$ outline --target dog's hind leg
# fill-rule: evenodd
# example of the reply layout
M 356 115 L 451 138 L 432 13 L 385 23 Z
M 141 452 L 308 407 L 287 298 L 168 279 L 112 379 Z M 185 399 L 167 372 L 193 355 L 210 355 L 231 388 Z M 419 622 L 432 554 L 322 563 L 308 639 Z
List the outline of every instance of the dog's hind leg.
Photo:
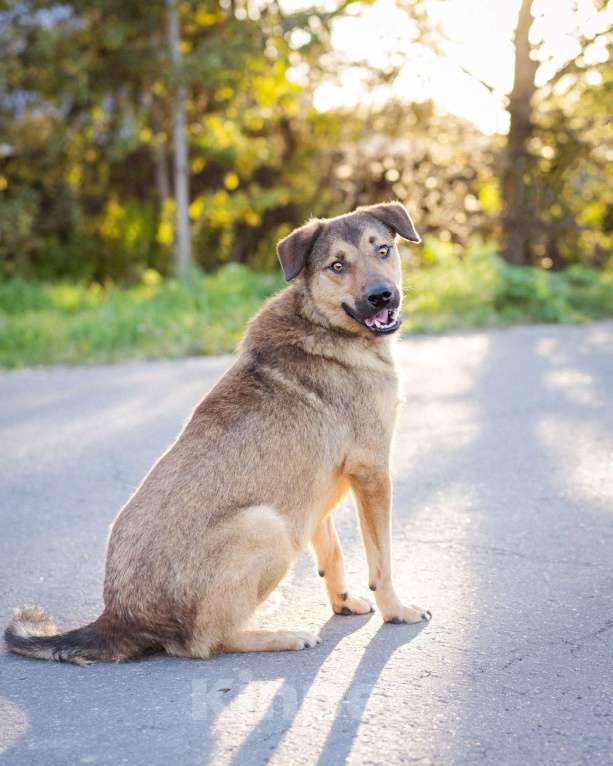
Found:
M 310 542 L 316 558 L 319 573 L 324 579 L 330 602 L 334 613 L 342 615 L 363 614 L 373 611 L 371 603 L 366 599 L 354 596 L 349 593 L 346 583 L 344 563 L 342 550 L 331 514 L 329 514 L 318 526 L 313 534 Z
M 222 652 L 256 652 L 298 650 L 315 647 L 321 640 L 315 635 L 305 631 L 282 630 L 244 630 L 229 638 L 223 643 Z
M 317 637 L 304 631 L 244 629 L 246 624 L 259 606 L 279 584 L 287 572 L 298 552 L 292 543 L 285 518 L 272 507 L 263 505 L 243 509 L 229 520 L 209 533 L 201 574 L 203 579 L 199 600 L 201 605 L 193 623 L 192 635 L 184 646 L 167 646 L 166 650 L 171 654 L 203 658 L 222 652 L 277 651 L 304 649 L 320 643 Z

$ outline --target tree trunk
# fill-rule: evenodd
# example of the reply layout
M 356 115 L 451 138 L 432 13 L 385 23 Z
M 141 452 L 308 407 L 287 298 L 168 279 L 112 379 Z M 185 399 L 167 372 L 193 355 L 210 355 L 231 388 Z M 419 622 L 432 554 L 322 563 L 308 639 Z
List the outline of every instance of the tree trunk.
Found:
M 159 199 L 162 206 L 170 197 L 170 186 L 166 153 L 164 144 L 158 141 L 154 144 L 155 164 L 155 169 L 156 185 Z
M 188 160 L 186 126 L 186 108 L 187 92 L 181 66 L 181 53 L 179 45 L 179 24 L 176 0 L 166 0 L 168 15 L 168 41 L 176 82 L 173 123 L 174 163 L 174 182 L 176 213 L 175 255 L 175 268 L 179 277 L 183 279 L 187 276 L 191 259 L 191 248 L 188 211 Z
M 162 207 L 171 196 L 167 151 L 166 150 L 166 140 L 163 136 L 160 124 L 156 112 L 155 106 L 153 106 L 151 112 L 151 116 L 150 120 L 154 135 L 153 144 L 155 171 L 156 186 L 159 200 Z
M 530 188 L 529 171 L 533 159 L 530 154 L 528 143 L 532 133 L 532 100 L 535 90 L 534 77 L 537 65 L 530 57 L 531 49 L 529 34 L 533 19 L 532 14 L 533 0 L 522 0 L 514 37 L 515 57 L 514 83 L 509 99 L 508 110 L 510 118 L 510 127 L 507 141 L 502 182 L 502 190 L 504 203 L 503 224 L 503 256 L 511 263 L 525 265 L 530 263 L 530 239 L 534 226 L 533 213 L 530 201 Z

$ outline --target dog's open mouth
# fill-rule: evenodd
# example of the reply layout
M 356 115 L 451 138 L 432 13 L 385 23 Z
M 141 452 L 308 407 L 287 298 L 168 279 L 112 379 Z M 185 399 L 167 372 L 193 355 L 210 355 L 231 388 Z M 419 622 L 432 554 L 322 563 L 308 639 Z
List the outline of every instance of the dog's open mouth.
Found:
M 366 318 L 362 318 L 356 315 L 347 305 L 343 303 L 343 307 L 346 313 L 353 319 L 366 327 L 376 335 L 384 335 L 391 334 L 400 328 L 399 308 L 394 308 L 391 309 L 385 308 Z

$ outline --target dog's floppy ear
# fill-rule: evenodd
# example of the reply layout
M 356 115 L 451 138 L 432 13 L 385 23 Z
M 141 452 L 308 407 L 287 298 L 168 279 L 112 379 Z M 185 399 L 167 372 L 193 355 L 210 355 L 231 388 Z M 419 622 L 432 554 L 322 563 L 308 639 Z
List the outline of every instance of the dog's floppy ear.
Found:
M 405 207 L 398 201 L 384 203 L 362 207 L 358 210 L 368 213 L 382 222 L 398 235 L 411 242 L 420 243 L 421 240 L 415 229 L 414 225 Z
M 277 244 L 277 254 L 284 273 L 285 279 L 289 281 L 295 278 L 305 266 L 307 257 L 323 227 L 325 221 L 318 219 L 313 219 L 284 238 Z

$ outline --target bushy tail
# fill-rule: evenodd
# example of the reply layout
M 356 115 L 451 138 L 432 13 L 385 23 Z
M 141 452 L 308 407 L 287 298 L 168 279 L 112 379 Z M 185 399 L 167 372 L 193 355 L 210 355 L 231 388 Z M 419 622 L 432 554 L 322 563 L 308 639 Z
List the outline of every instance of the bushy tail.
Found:
M 70 662 L 82 665 L 98 660 L 108 661 L 126 659 L 139 653 L 136 646 L 132 642 L 121 639 L 104 628 L 103 618 L 80 628 L 64 633 L 59 633 L 52 619 L 39 607 L 16 609 L 14 618 L 5 631 L 5 639 L 7 646 L 11 651 L 25 656 L 53 661 Z

